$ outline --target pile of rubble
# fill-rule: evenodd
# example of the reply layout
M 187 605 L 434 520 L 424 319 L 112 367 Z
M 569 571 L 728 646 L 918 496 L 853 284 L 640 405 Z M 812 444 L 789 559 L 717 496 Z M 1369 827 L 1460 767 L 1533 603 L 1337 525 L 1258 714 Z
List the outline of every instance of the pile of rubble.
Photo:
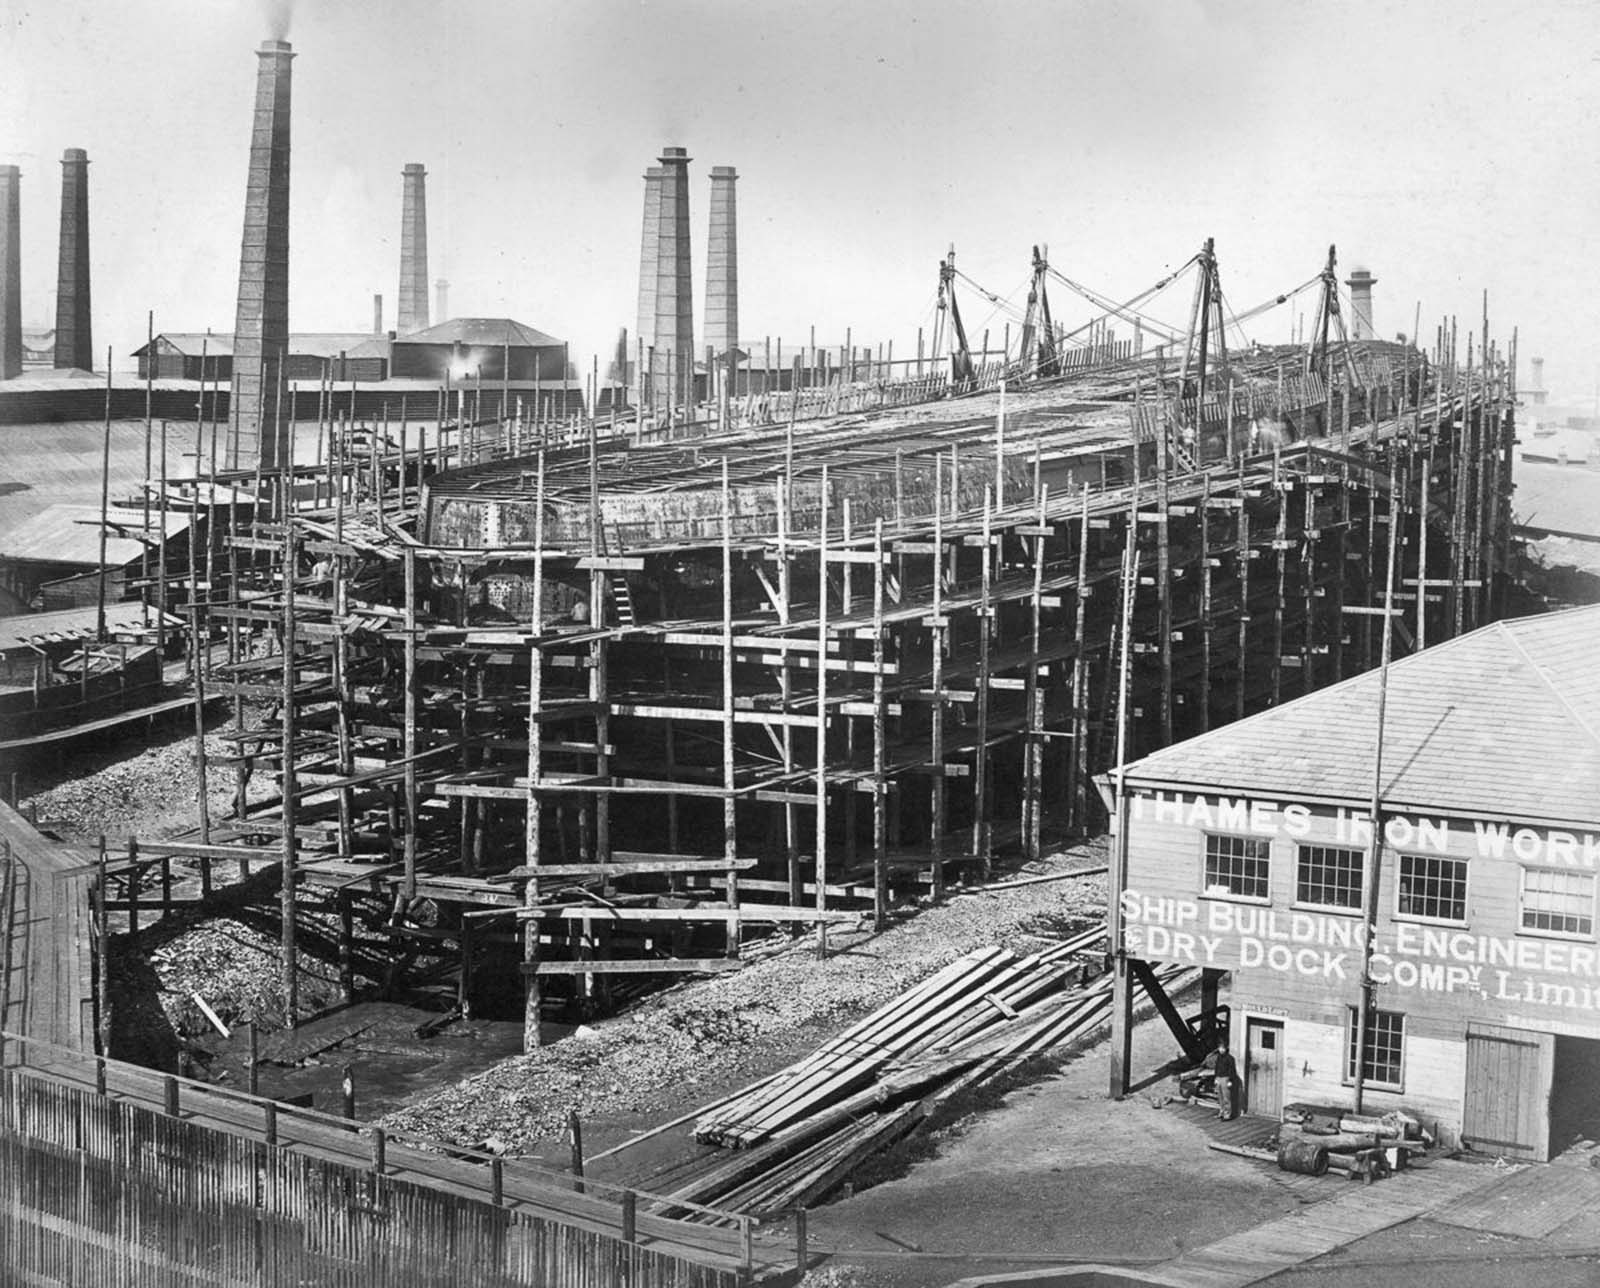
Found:
M 58 773 L 46 778 L 25 773 L 22 788 L 25 804 L 34 811 L 38 826 L 68 841 L 91 844 L 102 834 L 115 849 L 128 835 L 163 839 L 198 825 L 198 778 L 193 735 L 174 732 L 132 754 L 126 740 L 72 754 Z M 207 756 L 211 766 L 207 793 L 212 819 L 223 819 L 232 810 L 235 775 L 217 768 L 234 748 L 221 736 L 231 724 L 211 730 L 206 737 Z M 273 793 L 272 774 L 257 774 L 248 789 L 253 800 Z
M 999 943 L 1021 952 L 1046 948 L 1103 920 L 1106 894 L 1102 843 L 1051 855 L 1025 875 L 1052 879 L 997 882 L 995 888 L 962 892 L 874 936 L 863 932 L 830 934 L 830 957 L 818 962 L 812 937 L 802 938 L 732 973 L 679 985 L 618 1016 L 527 1056 L 505 1061 L 480 1075 L 386 1118 L 384 1126 L 463 1145 L 490 1141 L 510 1153 L 531 1152 L 542 1139 L 561 1137 L 572 1110 L 585 1119 L 615 1114 L 680 1112 L 704 1101 L 706 1087 L 742 1075 L 759 1075 L 793 1054 L 797 1036 L 815 1044 L 975 949 Z M 1088 868 L 1090 875 L 1061 876 Z

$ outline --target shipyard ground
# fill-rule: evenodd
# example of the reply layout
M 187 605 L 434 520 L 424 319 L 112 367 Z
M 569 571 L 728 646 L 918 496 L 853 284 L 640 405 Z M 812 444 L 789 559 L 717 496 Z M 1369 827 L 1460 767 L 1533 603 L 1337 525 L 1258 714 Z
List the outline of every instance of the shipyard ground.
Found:
M 1209 1150 L 1200 1122 L 1174 1106 L 1153 1107 L 1172 1087 L 1165 1079 L 1119 1103 L 1107 1100 L 1104 1043 L 1037 1065 L 1005 1090 L 965 1104 L 962 1117 L 872 1167 L 851 1193 L 812 1212 L 810 1288 L 909 1288 L 956 1283 L 977 1276 L 1038 1274 L 1051 1265 L 1092 1261 L 1149 1267 L 1352 1191 L 1348 1182 L 1287 1176 L 1265 1165 Z M 526 1133 L 515 1145 L 557 1161 L 565 1143 L 548 1129 L 582 1086 L 588 1148 L 595 1154 L 686 1112 L 808 1051 L 844 1021 L 847 995 L 862 992 L 857 1007 L 870 1005 L 921 960 L 1049 918 L 1084 914 L 1100 892 L 1095 877 L 956 899 L 877 938 L 842 944 L 829 970 L 819 970 L 804 951 L 778 954 L 736 975 L 680 986 L 643 1013 L 598 1025 L 592 1034 L 556 1043 L 530 1062 L 505 1060 L 521 1031 L 515 1022 L 474 1021 L 422 1043 L 409 1030 L 425 1012 L 378 1002 L 335 1013 L 300 1034 L 371 1024 L 361 1035 L 296 1067 L 264 1069 L 263 1089 L 280 1095 L 309 1090 L 329 1109 L 344 1065 L 357 1065 L 363 1116 L 397 1108 L 396 1119 L 425 1118 L 463 1139 Z M 1332 1288 L 1390 1282 L 1483 1288 L 1533 1273 L 1542 1285 L 1590 1284 L 1600 1279 L 1600 1217 L 1592 1207 L 1537 1239 L 1471 1231 L 1421 1216 L 1261 1281 Z M 191 749 L 175 730 L 171 739 L 97 747 L 45 771 L 23 789 L 46 823 L 79 838 L 183 826 L 195 807 Z M 596 1165 L 594 1175 L 643 1183 L 692 1146 L 681 1129 Z M 665 1063 L 639 1079 L 616 1071 L 638 1063 L 639 1037 L 668 1030 L 678 1033 L 701 1062 L 692 1077 L 675 1076 Z M 1163 1025 L 1146 1022 L 1136 1031 L 1135 1068 L 1152 1071 L 1174 1053 Z M 238 1079 L 236 1044 L 215 1044 L 215 1073 Z M 755 998 L 788 995 L 785 1012 L 760 1016 Z M 502 1099 L 484 1095 L 497 1078 L 511 1080 Z M 1583 1165 L 1583 1181 L 1594 1175 L 1581 1148 L 1566 1161 Z M 813 978 L 821 992 L 797 994 L 794 982 Z M 535 1084 L 552 1103 L 532 1113 Z M 234 924 L 227 931 L 240 946 L 249 940 Z M 1093 852 L 1055 862 L 1091 863 Z
M 1403 1196 L 1412 1174 L 1402 1174 L 1368 1190 L 1344 1179 L 1295 1176 L 1261 1163 L 1211 1150 L 1195 1113 L 1151 1103 L 1173 1092 L 1172 1079 L 1164 1079 L 1118 1103 L 1106 1098 L 1106 1049 L 1101 1042 L 946 1133 L 935 1156 L 918 1161 L 906 1174 L 825 1206 L 809 1217 L 812 1243 L 836 1251 L 804 1281 L 806 1288 L 930 1288 L 989 1277 L 1023 1286 L 1050 1267 L 1095 1262 L 1157 1272 L 1160 1263 L 1341 1196 Z M 1257 1282 L 1287 1288 L 1353 1288 L 1398 1283 L 1427 1288 L 1495 1288 L 1531 1274 L 1542 1287 L 1600 1283 L 1600 1212 L 1591 1207 L 1538 1239 L 1471 1231 L 1425 1217 L 1403 1222 Z M 1135 1068 L 1152 1069 L 1172 1054 L 1171 1040 L 1159 1020 L 1140 1025 L 1135 1038 Z M 1591 1143 L 1552 1167 L 1580 1167 L 1588 1184 Z M 1490 1183 L 1506 1171 L 1488 1161 L 1474 1164 Z M 1048 1288 L 1052 1280 L 1041 1277 L 1031 1288 Z

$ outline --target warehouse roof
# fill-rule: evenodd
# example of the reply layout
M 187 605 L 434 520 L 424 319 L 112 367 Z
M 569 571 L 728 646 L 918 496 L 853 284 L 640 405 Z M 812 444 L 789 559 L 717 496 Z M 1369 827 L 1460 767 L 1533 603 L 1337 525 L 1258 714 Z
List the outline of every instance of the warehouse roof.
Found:
M 198 333 L 165 332 L 157 335 L 154 340 L 158 348 L 165 346 L 183 354 L 199 356 L 204 348 L 207 357 L 232 356 L 234 344 L 233 333 L 204 332 Z M 133 357 L 145 356 L 150 346 L 149 342 L 133 351 Z
M 100 567 L 100 506 L 56 504 L 22 521 L 0 536 L 0 559 Z M 107 510 L 106 564 L 110 567 L 125 566 L 144 552 L 145 519 L 142 508 L 136 511 L 112 507 Z M 169 538 L 187 531 L 190 516 L 179 511 L 167 511 L 164 525 Z M 149 521 L 152 546 L 158 545 L 164 516 L 153 506 Z
M 335 358 L 343 351 L 349 357 L 386 353 L 387 338 L 368 332 L 340 332 L 336 333 L 294 333 L 289 336 L 289 355 Z M 203 348 L 208 357 L 232 356 L 235 346 L 235 334 L 217 332 L 195 333 L 163 332 L 156 337 L 156 345 L 190 356 L 200 356 Z M 148 343 L 132 352 L 135 357 L 144 356 L 150 347 Z
M 519 347 L 560 347 L 564 342 L 510 318 L 456 318 L 398 338 L 396 343 L 429 345 L 456 344 L 479 346 L 513 345 Z
M 1390 669 L 1383 752 L 1382 800 L 1386 808 L 1565 823 L 1600 828 L 1600 670 L 1594 662 L 1600 622 L 1599 605 L 1496 623 L 1396 662 Z M 1129 785 L 1230 791 L 1249 795 L 1366 803 L 1372 788 L 1380 676 L 1372 671 L 1153 754 L 1127 766 Z
M 95 639 L 98 633 L 99 609 L 95 604 L 84 607 L 0 617 L 0 652 L 11 652 L 26 646 Z M 119 601 L 105 605 L 105 623 L 108 637 L 154 631 L 163 616 L 160 610 L 135 601 Z M 168 612 L 163 619 L 168 630 L 180 629 L 185 625 L 182 618 Z

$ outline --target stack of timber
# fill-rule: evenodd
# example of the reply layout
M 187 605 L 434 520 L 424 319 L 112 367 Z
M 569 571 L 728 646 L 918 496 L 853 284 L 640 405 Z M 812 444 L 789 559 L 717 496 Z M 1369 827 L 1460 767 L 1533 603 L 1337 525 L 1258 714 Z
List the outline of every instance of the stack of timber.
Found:
M 772 1213 L 817 1202 L 843 1183 L 862 1163 L 912 1131 L 959 1092 L 998 1075 L 1033 1056 L 1088 1035 L 1110 1017 L 1110 976 L 1084 985 L 1079 957 L 1104 945 L 1105 930 L 1101 926 L 1034 954 L 1020 955 L 996 946 L 972 951 L 876 1011 L 795 1064 L 725 1100 L 701 1116 L 693 1132 L 700 1141 L 736 1151 L 731 1158 L 720 1154 L 671 1195 L 681 1201 L 718 1204 L 752 1214 Z M 1180 970 L 1169 967 L 1158 974 L 1164 986 L 1181 985 Z

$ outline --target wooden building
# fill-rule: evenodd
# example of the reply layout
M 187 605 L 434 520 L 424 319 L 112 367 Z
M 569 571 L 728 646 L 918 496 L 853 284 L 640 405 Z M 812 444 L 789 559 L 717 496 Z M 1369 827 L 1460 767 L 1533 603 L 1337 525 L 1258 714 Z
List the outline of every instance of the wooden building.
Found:
M 299 333 L 291 335 L 284 374 L 287 381 L 316 382 L 328 377 L 339 382 L 381 382 L 388 377 L 390 336 L 360 333 Z M 234 335 L 228 332 L 174 333 L 159 333 L 153 341 L 135 350 L 139 378 L 229 381 L 233 370 Z
M 510 318 L 456 318 L 392 341 L 389 373 L 396 379 L 421 379 L 435 382 L 456 381 L 561 382 L 569 376 L 564 342 Z
M 190 519 L 183 511 L 155 509 L 148 519 L 142 511 L 117 505 L 105 511 L 106 535 L 102 548 L 100 506 L 54 504 L 0 534 L 0 585 L 24 604 L 36 603 L 47 611 L 95 604 L 100 597 L 99 572 L 103 556 L 107 571 L 105 594 L 110 603 L 125 598 L 130 584 L 159 560 L 164 528 L 169 562 L 182 559 L 187 548 Z
M 1359 1093 L 1368 1113 L 1402 1106 L 1434 1121 L 1442 1139 L 1510 1158 L 1543 1160 L 1559 1150 L 1600 1101 L 1600 942 L 1596 933 L 1596 889 L 1600 858 L 1600 675 L 1593 663 L 1600 608 L 1594 606 L 1489 625 L 1403 659 L 1390 668 L 1381 750 L 1378 754 L 1380 675 L 1371 671 L 1126 765 L 1120 807 L 1125 836 L 1114 880 L 1113 932 L 1124 999 L 1152 961 L 1203 966 L 1212 991 L 1227 972 L 1228 1027 L 1250 1112 L 1275 1116 L 1286 1101 L 1351 1106 Z M 1363 1085 L 1357 1086 L 1358 1018 L 1366 978 L 1371 990 Z M 1113 1045 L 1113 1092 L 1128 1087 L 1126 1022 Z M 1375 785 L 1382 839 L 1374 860 L 1372 814 Z

